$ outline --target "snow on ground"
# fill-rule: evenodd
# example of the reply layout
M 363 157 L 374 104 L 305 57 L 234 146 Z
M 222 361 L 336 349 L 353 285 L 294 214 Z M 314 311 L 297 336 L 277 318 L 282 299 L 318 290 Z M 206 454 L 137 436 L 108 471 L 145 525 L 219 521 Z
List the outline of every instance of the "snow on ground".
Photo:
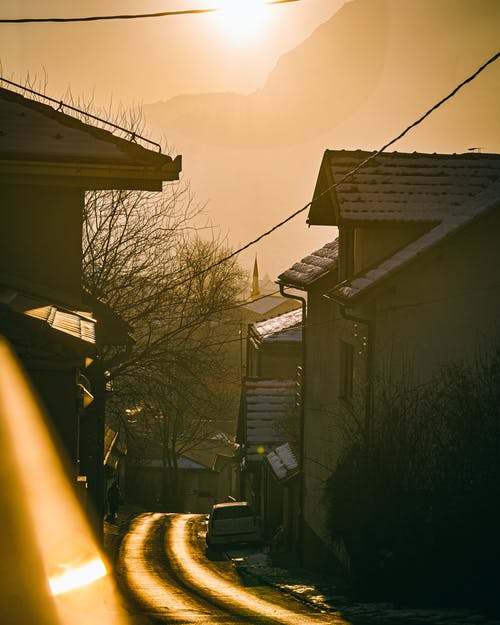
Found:
M 400 608 L 389 603 L 377 602 L 358 602 L 349 597 L 348 589 L 342 581 L 318 575 L 305 570 L 281 568 L 272 564 L 272 558 L 267 549 L 260 551 L 233 549 L 227 552 L 236 567 L 241 573 L 249 575 L 277 588 L 322 611 L 329 613 L 341 613 L 343 617 L 358 625 L 500 625 L 500 618 L 489 616 L 465 609 L 440 609 Z

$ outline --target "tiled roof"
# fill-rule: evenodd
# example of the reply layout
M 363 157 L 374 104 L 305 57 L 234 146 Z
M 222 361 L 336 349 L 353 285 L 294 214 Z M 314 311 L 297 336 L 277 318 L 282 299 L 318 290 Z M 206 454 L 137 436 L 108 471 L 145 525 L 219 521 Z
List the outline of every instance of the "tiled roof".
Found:
M 299 308 L 263 321 L 255 322 L 251 327 L 252 333 L 260 343 L 266 343 L 291 342 L 296 343 L 302 341 L 302 309 Z
M 169 156 L 145 148 L 133 142 L 114 135 L 110 132 L 79 120 L 46 104 L 26 98 L 11 90 L 0 88 L 0 173 L 11 174 L 21 171 L 23 166 L 36 164 L 41 171 L 47 171 L 50 164 L 58 163 L 61 168 L 60 175 L 89 175 L 84 168 L 106 166 L 114 169 L 108 171 L 107 177 L 116 176 L 116 168 L 120 169 L 122 177 L 128 176 L 131 180 L 139 177 L 156 180 L 177 180 L 181 166 L 180 157 L 174 160 Z M 76 164 L 81 169 L 69 167 Z M 107 174 L 100 173 L 104 179 Z
M 265 457 L 274 474 L 279 481 L 284 481 L 292 477 L 298 473 L 299 469 L 299 464 L 296 455 L 294 451 L 289 443 L 285 443 L 271 450 Z
M 268 313 L 282 304 L 286 301 L 284 297 L 278 296 L 265 296 L 257 299 L 246 304 L 242 308 L 248 309 L 252 312 L 259 314 L 266 314 Z
M 287 379 L 253 379 L 249 378 L 243 381 L 242 398 L 242 407 L 245 424 L 245 450 L 247 460 L 261 462 L 264 455 L 279 444 L 294 441 L 294 430 L 297 420 L 296 395 L 296 381 Z
M 460 203 L 451 205 L 447 201 L 447 194 L 443 199 L 443 207 L 439 216 L 435 210 L 437 224 L 424 234 L 377 265 L 355 276 L 350 280 L 338 285 L 327 294 L 335 300 L 351 301 L 362 295 L 382 280 L 392 275 L 424 253 L 438 245 L 448 237 L 488 210 L 500 207 L 500 155 L 484 155 L 484 159 L 474 160 L 475 166 L 473 170 L 478 180 L 476 186 L 480 187 L 480 191 L 466 193 L 465 191 Z M 458 169 L 463 177 L 469 179 L 471 190 L 474 185 L 470 180 L 470 173 L 463 172 L 462 163 L 466 160 L 456 157 L 460 160 Z M 459 188 L 465 189 L 466 185 L 457 182 Z M 423 215 L 426 208 L 422 208 Z
M 328 243 L 318 250 L 303 258 L 300 262 L 295 263 L 292 267 L 278 276 L 278 280 L 288 286 L 300 288 L 306 288 L 313 282 L 323 276 L 336 266 L 338 261 L 338 238 L 332 242 Z
M 475 203 L 475 199 L 490 187 L 500 177 L 500 155 L 475 153 L 459 154 L 392 153 L 381 153 L 344 183 L 312 202 L 308 218 L 309 224 L 336 225 L 344 221 L 409 221 L 430 222 L 467 214 Z M 327 187 L 340 181 L 342 177 L 369 156 L 370 152 L 326 150 L 314 194 L 315 197 Z
M 55 330 L 65 333 L 86 342 L 93 344 L 95 343 L 95 320 L 75 312 L 65 311 L 53 306 L 49 305 L 26 310 L 25 314 L 34 318 L 44 321 Z
M 54 305 L 49 304 L 29 295 L 24 294 L 8 289 L 0 287 L 0 301 L 5 301 L 14 312 L 21 313 L 45 323 L 54 330 L 73 337 L 93 346 L 95 343 L 95 330 L 96 320 L 83 313 L 76 311 L 66 310 Z
M 133 328 L 105 302 L 96 297 L 88 292 L 84 292 L 83 299 L 85 305 L 89 306 L 93 316 L 97 319 L 96 332 L 96 342 L 102 345 L 129 345 L 135 342 L 133 336 Z

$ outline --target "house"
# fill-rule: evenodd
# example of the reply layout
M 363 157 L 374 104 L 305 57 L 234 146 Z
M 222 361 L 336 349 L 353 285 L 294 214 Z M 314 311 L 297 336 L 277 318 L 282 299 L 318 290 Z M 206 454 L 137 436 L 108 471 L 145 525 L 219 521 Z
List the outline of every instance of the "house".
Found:
M 161 192 L 163 182 L 178 179 L 182 161 L 144 147 L 135 141 L 122 138 L 105 129 L 83 122 L 65 111 L 74 110 L 60 102 L 54 109 L 52 99 L 15 85 L 16 90 L 0 88 L 0 331 L 13 346 L 49 415 L 52 426 L 67 462 L 68 473 L 72 481 L 91 493 L 97 515 L 102 517 L 104 496 L 104 397 L 106 381 L 99 364 L 99 350 L 108 339 L 127 345 L 128 331 L 118 328 L 108 320 L 98 323 L 103 307 L 89 305 L 82 291 L 82 217 L 86 191 L 104 189 L 139 189 Z M 93 470 L 91 482 L 87 481 L 92 467 L 100 467 Z M 115 336 L 106 339 L 106 329 Z M 31 93 L 32 99 L 18 93 Z
M 131 502 L 146 509 L 152 510 L 179 509 L 185 512 L 196 513 L 208 513 L 217 499 L 218 472 L 213 469 L 187 456 L 178 456 L 176 470 L 179 495 L 177 503 L 167 501 L 165 507 L 162 503 L 163 476 L 165 471 L 170 471 L 174 469 L 164 469 L 162 458 L 156 457 L 141 459 L 139 463 L 127 462 L 127 491 Z
M 179 442 L 175 464 L 161 441 L 161 433 L 152 431 L 150 423 L 146 428 L 142 423 L 137 423 L 129 429 L 129 443 L 127 449 L 127 460 L 125 471 L 127 498 L 131 503 L 151 509 L 199 513 L 208 513 L 214 503 L 227 501 L 229 497 L 236 497 L 238 485 L 238 459 L 234 452 L 236 444 L 223 432 L 213 432 L 202 438 Z
M 329 418 L 324 406 L 329 404 L 332 388 L 331 371 L 326 367 L 317 366 L 318 362 L 328 362 L 331 355 L 330 334 L 335 306 L 324 297 L 324 292 L 338 282 L 338 238 L 297 262 L 290 268 L 277 277 L 282 289 L 292 289 L 304 292 L 307 302 L 306 320 L 303 324 L 302 334 L 303 340 L 302 391 L 301 421 L 299 451 L 299 460 L 301 467 L 305 465 L 316 476 L 324 459 L 321 455 L 314 455 L 314 468 L 311 467 L 312 456 L 308 461 L 307 455 L 312 448 L 316 454 L 317 450 L 322 448 L 324 439 L 327 435 Z M 312 551 L 311 543 L 315 544 L 314 537 L 307 524 L 303 522 L 302 510 L 305 502 L 313 497 L 316 502 L 321 502 L 323 491 L 323 480 L 312 481 L 310 473 L 306 475 L 301 469 L 300 480 L 301 493 L 295 511 L 300 520 L 299 531 L 304 553 Z M 311 407 L 312 396 L 316 399 L 313 411 Z
M 298 440 L 299 414 L 297 403 L 297 379 L 244 378 L 242 382 L 241 400 L 236 441 L 241 447 L 240 499 L 250 501 L 262 521 L 264 536 L 271 538 L 280 525 L 285 525 L 288 519 L 292 523 L 286 527 L 287 542 L 296 544 L 297 538 L 297 526 L 292 512 L 298 503 L 298 486 L 296 482 L 288 484 L 286 489 L 280 481 L 282 476 L 273 469 L 276 465 L 275 459 L 277 447 L 287 443 L 295 446 Z
M 295 511 L 297 506 L 299 487 L 297 477 L 298 472 L 297 445 L 299 440 L 300 388 L 299 374 L 302 356 L 302 308 L 296 308 L 271 318 L 249 324 L 246 349 L 247 361 L 246 367 L 247 375 L 242 380 L 241 398 L 236 441 L 240 445 L 241 463 L 241 497 L 253 502 L 263 524 L 264 535 L 270 538 L 282 527 L 284 545 L 291 551 L 295 549 L 298 537 Z
M 278 291 L 277 285 L 266 277 L 263 281 L 259 279 L 259 272 L 257 258 L 255 258 L 252 276 L 252 280 L 250 292 L 250 300 L 240 307 L 241 318 L 247 323 L 251 323 L 265 319 L 273 318 L 291 310 L 296 309 L 301 305 L 293 299 L 283 297 Z
M 295 266 L 280 276 L 282 283 L 308 292 L 307 333 L 305 348 L 305 390 L 303 456 L 304 557 L 306 564 L 317 566 L 335 554 L 348 567 L 350 555 L 342 543 L 333 543 L 328 530 L 324 500 L 324 486 L 335 469 L 346 443 L 347 429 L 355 424 L 367 436 L 372 425 L 374 395 L 377 384 L 402 382 L 410 376 L 412 384 L 424 384 L 445 364 L 455 360 L 472 362 L 482 347 L 499 340 L 500 294 L 498 287 L 500 212 L 500 155 L 475 153 L 459 154 L 381 153 L 343 181 L 344 177 L 369 156 L 368 152 L 328 150 L 324 154 L 308 218 L 309 225 L 338 227 L 337 258 L 317 282 L 309 282 Z
M 298 308 L 269 319 L 249 324 L 247 336 L 247 362 L 246 369 L 248 377 L 265 378 L 279 377 L 288 378 L 294 378 L 297 374 L 297 368 L 300 364 L 301 358 L 302 332 L 302 310 Z

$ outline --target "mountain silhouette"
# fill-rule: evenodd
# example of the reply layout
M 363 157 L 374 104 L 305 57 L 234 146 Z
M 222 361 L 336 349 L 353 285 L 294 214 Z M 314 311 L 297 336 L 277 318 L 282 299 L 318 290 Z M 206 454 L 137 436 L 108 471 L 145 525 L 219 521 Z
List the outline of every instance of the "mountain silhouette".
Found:
M 144 107 L 147 118 L 152 124 L 208 144 L 250 148 L 286 145 L 308 141 L 351 119 L 364 119 L 367 112 L 360 109 L 370 101 L 370 114 L 387 115 L 396 108 L 405 114 L 392 119 L 410 119 L 412 114 L 423 111 L 432 102 L 436 94 L 443 95 L 479 63 L 498 50 L 500 7 L 498 0 L 354 0 L 347 3 L 297 47 L 281 57 L 262 89 L 250 94 L 218 93 L 182 95 Z M 490 98 L 488 82 L 477 96 L 483 103 Z M 492 110 L 483 124 L 494 123 L 498 129 L 498 116 Z M 454 120 L 448 120 L 448 125 L 453 126 Z
M 238 248 L 306 204 L 311 199 L 324 149 L 377 149 L 419 117 L 499 49 L 500 2 L 496 0 L 352 0 L 316 29 L 303 43 L 280 58 L 260 91 L 246 95 L 227 93 L 184 95 L 143 107 L 148 122 L 163 131 L 174 151 L 182 153 L 184 175 L 190 179 L 193 196 L 206 205 L 212 223 L 227 233 L 228 244 Z M 477 146 L 487 151 L 500 151 L 500 61 L 496 62 L 394 146 L 390 150 L 434 152 L 462 152 Z M 264 271 L 274 276 L 336 236 L 335 228 L 306 228 L 306 212 L 239 256 L 240 263 L 251 269 L 256 251 Z

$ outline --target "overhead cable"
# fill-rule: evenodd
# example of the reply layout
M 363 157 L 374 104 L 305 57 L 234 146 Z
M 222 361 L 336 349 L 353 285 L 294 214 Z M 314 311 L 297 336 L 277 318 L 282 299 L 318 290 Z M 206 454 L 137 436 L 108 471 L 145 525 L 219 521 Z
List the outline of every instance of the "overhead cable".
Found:
M 311 206 L 313 202 L 345 182 L 349 179 L 362 168 L 384 151 L 403 137 L 411 130 L 420 124 L 436 110 L 453 97 L 461 89 L 467 84 L 471 82 L 483 71 L 500 57 L 500 52 L 497 52 L 474 72 L 460 83 L 447 95 L 440 100 L 430 108 L 420 117 L 409 125 L 395 137 L 369 156 L 348 172 L 338 181 L 334 183 L 325 189 L 306 204 L 284 219 L 243 246 L 239 248 L 200 271 L 170 286 L 169 289 L 173 289 L 189 282 L 193 279 L 230 260 L 282 227 Z
M 14 18 L 10 19 L 0 18 L 0 23 L 9 24 L 38 23 L 58 23 L 89 22 L 119 20 L 132 20 L 148 18 L 156 18 L 177 16 L 184 15 L 193 15 L 214 13 L 222 10 L 222 7 L 211 7 L 213 8 L 195 9 L 189 9 L 149 13 L 137 14 L 123 14 L 95 16 L 73 17 L 26 18 Z M 275 5 L 286 4 L 294 2 L 298 2 L 301 0 L 271 0 L 264 3 L 266 5 Z

